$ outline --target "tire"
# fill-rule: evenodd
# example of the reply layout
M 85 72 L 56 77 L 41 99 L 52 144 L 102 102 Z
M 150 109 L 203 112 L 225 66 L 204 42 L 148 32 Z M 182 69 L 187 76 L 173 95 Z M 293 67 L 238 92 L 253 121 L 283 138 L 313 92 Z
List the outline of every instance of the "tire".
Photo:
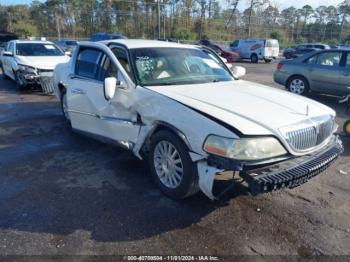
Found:
M 256 54 L 252 54 L 251 57 L 251 63 L 258 63 L 258 56 Z
M 272 59 L 264 59 L 265 63 L 271 63 Z
M 22 91 L 27 89 L 27 85 L 23 80 L 19 73 L 19 71 L 15 71 L 17 72 L 14 72 L 16 85 L 16 89 L 19 91 Z
M 192 161 L 189 155 L 189 151 L 187 147 L 180 138 L 171 132 L 165 130 L 161 130 L 153 135 L 151 139 L 149 155 L 148 158 L 152 176 L 162 193 L 171 198 L 176 199 L 183 199 L 192 195 L 199 191 L 198 182 L 198 175 L 196 166 Z
M 8 80 L 11 78 L 9 77 L 5 74 L 4 69 L 2 65 L 0 65 L 0 66 L 4 80 Z
M 69 129 L 71 128 L 71 121 L 67 110 L 68 110 L 67 102 L 66 97 L 66 90 L 64 89 L 61 94 L 60 101 L 62 113 L 63 116 L 66 124 Z
M 343 129 L 344 133 L 348 136 L 350 136 L 350 120 L 347 120 L 344 124 Z
M 294 76 L 290 78 L 287 83 L 287 89 L 292 93 L 300 95 L 306 95 L 309 93 L 310 87 L 309 89 L 309 84 L 305 77 L 301 76 Z

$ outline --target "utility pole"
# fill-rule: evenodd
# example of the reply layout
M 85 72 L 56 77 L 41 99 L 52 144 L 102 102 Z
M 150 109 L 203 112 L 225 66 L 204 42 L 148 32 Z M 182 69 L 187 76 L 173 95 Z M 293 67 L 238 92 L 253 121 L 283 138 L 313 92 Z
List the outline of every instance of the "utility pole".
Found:
M 162 38 L 161 37 L 161 25 L 160 10 L 160 4 L 162 0 L 157 0 L 157 7 L 158 13 L 157 11 L 158 15 L 158 39 Z

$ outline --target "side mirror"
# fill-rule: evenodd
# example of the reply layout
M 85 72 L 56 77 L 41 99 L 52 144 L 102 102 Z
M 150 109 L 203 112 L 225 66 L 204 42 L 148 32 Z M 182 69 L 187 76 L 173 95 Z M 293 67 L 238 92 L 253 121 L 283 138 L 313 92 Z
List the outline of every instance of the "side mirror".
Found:
M 113 98 L 115 94 L 117 83 L 117 79 L 114 77 L 107 77 L 109 78 L 105 78 L 104 83 L 104 93 L 106 100 L 109 100 Z
M 13 53 L 9 51 L 4 51 L 3 54 L 3 56 L 6 56 L 13 57 Z
M 64 52 L 66 56 L 71 56 L 72 54 L 72 52 L 70 51 L 66 51 Z
M 238 66 L 236 66 L 231 69 L 231 70 L 234 76 L 239 79 L 240 78 L 244 76 L 245 74 L 246 76 L 246 69 L 244 67 Z

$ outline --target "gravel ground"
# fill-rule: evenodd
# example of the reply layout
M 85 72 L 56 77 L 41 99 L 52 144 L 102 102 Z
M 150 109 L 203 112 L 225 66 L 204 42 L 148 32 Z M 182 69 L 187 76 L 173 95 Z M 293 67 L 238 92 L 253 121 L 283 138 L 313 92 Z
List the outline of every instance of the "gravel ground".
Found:
M 5 81 L 0 75 L 0 255 L 56 255 L 163 254 L 220 255 L 299 255 L 303 257 L 316 254 L 337 255 L 350 255 L 350 139 L 342 137 L 346 152 L 327 171 L 298 188 L 253 197 L 240 190 L 233 190 L 222 202 L 211 202 L 202 193 L 183 201 L 173 201 L 163 196 L 152 182 L 146 165 L 124 150 L 71 133 L 65 129 L 57 100 L 53 97 L 34 92 L 16 93 L 13 81 Z M 277 64 L 256 64 L 242 63 L 248 73 L 245 79 L 279 87 L 272 80 L 272 73 Z M 344 106 L 338 105 L 336 100 L 325 97 L 312 97 L 337 109 L 339 125 L 345 121 Z

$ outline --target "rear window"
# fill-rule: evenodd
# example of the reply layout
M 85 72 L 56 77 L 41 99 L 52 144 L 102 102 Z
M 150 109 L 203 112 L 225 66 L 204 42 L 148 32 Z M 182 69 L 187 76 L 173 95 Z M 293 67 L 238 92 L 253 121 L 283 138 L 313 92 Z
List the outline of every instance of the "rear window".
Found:
M 279 47 L 279 43 L 278 40 L 272 39 L 268 40 L 266 42 L 266 47 Z

